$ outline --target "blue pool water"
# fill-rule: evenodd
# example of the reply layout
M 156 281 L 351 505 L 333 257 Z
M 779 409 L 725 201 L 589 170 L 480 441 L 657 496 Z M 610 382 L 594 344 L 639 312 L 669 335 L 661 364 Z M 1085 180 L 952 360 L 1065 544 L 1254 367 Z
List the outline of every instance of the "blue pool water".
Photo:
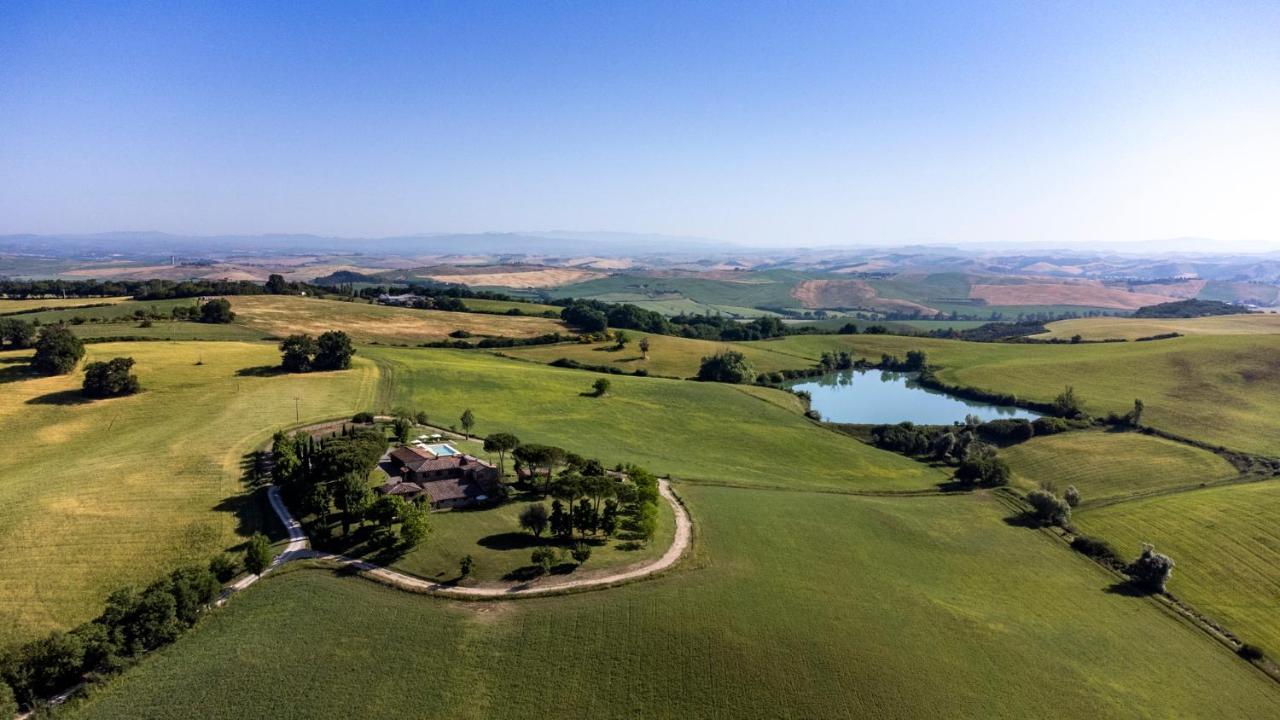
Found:
M 427 450 L 438 456 L 450 456 L 458 454 L 460 452 L 450 445 L 444 444 L 439 444 L 437 445 L 428 445 Z
M 915 381 L 914 374 L 872 370 L 849 370 L 787 384 L 790 389 L 808 391 L 812 397 L 811 407 L 822 415 L 824 420 L 841 423 L 872 424 L 894 424 L 905 421 L 921 424 L 943 425 L 963 421 L 966 415 L 976 415 L 984 421 L 996 419 L 1036 419 L 1038 414 L 1016 407 L 994 405 L 957 398 L 935 390 L 922 387 Z

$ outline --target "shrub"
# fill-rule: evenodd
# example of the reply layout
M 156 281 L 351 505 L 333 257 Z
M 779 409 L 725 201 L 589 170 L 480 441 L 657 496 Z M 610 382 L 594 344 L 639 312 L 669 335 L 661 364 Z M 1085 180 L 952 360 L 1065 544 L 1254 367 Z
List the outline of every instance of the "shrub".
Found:
M 106 362 L 93 362 L 86 365 L 82 391 L 87 397 L 98 398 L 118 397 L 137 393 L 141 387 L 137 376 L 129 372 L 134 364 L 134 359 L 126 357 L 118 357 Z
M 584 564 L 590 558 L 592 551 L 590 547 L 584 544 L 577 544 L 571 551 L 572 558 L 580 565 Z
M 544 574 L 549 573 L 557 559 L 557 553 L 551 547 L 539 547 L 532 552 L 531 557 L 531 561 L 540 574 Z
M 36 351 L 31 363 L 34 370 L 47 375 L 61 375 L 69 373 L 85 355 L 83 342 L 62 325 L 53 325 L 42 328 L 36 343 Z
M 1082 554 L 1113 566 L 1122 565 L 1122 561 L 1116 550 L 1105 540 L 1085 535 L 1077 535 L 1072 540 L 1071 547 Z
M 1065 500 L 1070 507 L 1075 508 L 1081 503 L 1081 497 L 1079 492 L 1074 485 L 1068 486 L 1064 493 L 1063 499 Z
M 726 350 L 711 356 L 703 358 L 697 377 L 698 380 L 731 383 L 752 383 L 756 373 L 744 354 L 738 351 Z
M 200 306 L 200 312 L 199 321 L 205 323 L 224 324 L 231 323 L 235 317 L 235 313 L 231 311 L 231 306 L 228 300 L 221 298 L 217 298 L 208 301 Z
M 1035 433 L 1034 425 L 1027 420 L 1017 419 L 997 419 L 978 426 L 977 431 L 980 437 L 987 441 L 1001 445 L 1009 445 L 1024 442 L 1031 439 Z
M 1168 581 L 1171 576 L 1175 562 L 1168 556 L 1154 551 L 1154 547 L 1149 544 L 1144 544 L 1141 553 L 1137 559 L 1127 567 L 1126 572 L 1136 585 L 1149 592 L 1164 592 Z
M 1265 656 L 1263 650 L 1257 646 L 1247 643 L 1243 643 L 1236 651 L 1239 656 L 1247 661 L 1254 662 L 1262 660 Z
M 1065 526 L 1070 523 L 1071 508 L 1065 501 L 1044 490 L 1033 490 L 1028 494 L 1026 499 L 1033 509 L 1035 517 L 1043 523 Z
M 460 339 L 466 339 L 472 337 L 472 333 L 466 330 L 462 329 L 458 329 L 448 333 L 449 337 Z
M 1006 462 L 993 454 L 977 454 L 962 461 L 955 474 L 955 479 L 962 484 L 969 485 L 979 484 L 989 486 L 1002 486 L 1007 485 L 1011 471 Z
M 1071 429 L 1071 425 L 1065 420 L 1061 418 L 1047 416 L 1038 418 L 1032 423 L 1034 435 L 1051 435 L 1066 431 Z
M 241 564 L 239 560 L 234 556 L 228 553 L 223 553 L 216 556 L 210 561 L 209 570 L 220 582 L 227 582 L 239 573 Z
M 374 417 L 372 413 L 366 412 L 360 412 L 352 416 L 351 421 L 358 424 L 368 424 L 374 422 Z

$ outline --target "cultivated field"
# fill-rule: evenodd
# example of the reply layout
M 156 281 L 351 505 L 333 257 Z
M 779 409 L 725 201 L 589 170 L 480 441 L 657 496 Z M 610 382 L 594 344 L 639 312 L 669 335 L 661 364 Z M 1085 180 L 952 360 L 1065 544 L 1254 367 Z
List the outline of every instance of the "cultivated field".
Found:
M 1168 589 L 1249 642 L 1261 646 L 1273 657 L 1280 653 L 1280 624 L 1275 615 L 1280 596 L 1280 529 L 1275 520 L 1280 514 L 1280 482 L 1272 481 L 1225 486 L 1118 504 L 1080 513 L 1075 519 L 1081 531 L 1107 539 L 1126 556 L 1137 555 L 1143 542 L 1154 543 L 1158 550 L 1171 556 L 1177 563 Z
M 932 364 L 940 365 L 939 376 L 950 383 L 1009 393 L 1037 401 L 1051 401 L 1067 384 L 1075 387 L 1090 414 L 1125 413 L 1137 397 L 1145 401 L 1144 423 L 1185 436 L 1244 451 L 1280 456 L 1280 415 L 1273 410 L 1280 405 L 1280 335 L 1187 337 L 1151 342 L 1066 345 L 1027 345 L 966 342 L 904 337 L 864 336 L 798 336 L 747 344 L 816 361 L 823 350 L 846 349 L 875 362 L 885 352 L 901 356 L 911 349 L 926 350 Z
M 1085 507 L 1099 500 L 1151 493 L 1235 477 L 1238 473 L 1232 465 L 1218 455 L 1190 446 L 1139 433 L 1088 431 L 1039 437 L 1000 451 L 1013 470 L 1015 483 L 1031 490 L 1048 482 L 1060 493 L 1073 484 L 1081 493 Z
M 124 297 L 114 297 L 110 298 L 52 298 L 18 299 L 0 298 L 0 315 L 23 312 L 41 308 L 65 308 L 104 303 L 118 303 L 129 299 Z
M 474 298 L 464 298 L 463 303 L 470 310 L 485 312 L 500 313 L 515 309 L 527 314 L 553 313 L 558 317 L 563 308 L 553 305 Z
M 0 353 L 0 550 L 0 618 L 0 646 L 91 619 L 108 593 L 125 583 L 146 583 L 183 561 L 203 562 L 260 527 L 258 508 L 241 486 L 240 458 L 279 427 L 295 422 L 295 397 L 300 418 L 320 419 L 369 407 L 377 378 L 373 363 L 359 358 L 350 372 L 303 375 L 275 375 L 257 370 L 278 363 L 279 355 L 271 344 L 144 342 L 88 345 L 88 360 L 133 356 L 145 392 L 128 398 L 83 402 L 80 397 L 81 373 L 49 378 L 29 376 L 24 366 L 30 352 Z
M 567 330 L 559 320 L 535 317 L 524 317 L 397 308 L 363 303 L 337 301 L 291 296 L 235 296 L 228 298 L 237 314 L 236 323 L 279 337 L 297 333 L 319 334 L 329 330 L 343 330 L 359 342 L 399 343 L 414 344 L 447 338 L 450 332 L 463 330 L 473 334 L 523 338 Z
M 1068 339 L 1076 335 L 1088 340 L 1120 338 L 1129 340 L 1176 332 L 1185 335 L 1223 335 L 1280 334 L 1280 314 L 1270 313 L 1258 313 L 1194 318 L 1123 318 L 1109 317 L 1074 319 L 1054 322 L 1047 325 L 1047 332 L 1032 337 L 1050 339 L 1055 338 Z
M 447 423 L 470 407 L 476 416 L 476 435 L 502 431 L 516 432 L 523 441 L 558 445 L 588 457 L 598 457 L 608 466 L 621 462 L 633 462 L 676 477 L 771 486 L 783 485 L 859 491 L 930 489 L 946 479 L 941 472 L 905 458 L 866 446 L 804 420 L 792 395 L 776 390 L 652 378 L 609 376 L 613 387 L 605 398 L 590 397 L 591 383 L 603 375 L 495 357 L 474 351 L 368 348 L 361 353 L 380 364 L 384 380 L 377 407 L 424 407 L 436 423 Z
M 1101 282 L 1089 280 L 1072 281 L 987 284 L 974 284 L 970 290 L 969 297 L 993 306 L 1042 305 L 1070 305 L 1128 310 L 1169 301 L 1170 297 L 1160 294 L 1131 292 L 1127 289 L 1106 286 Z
M 1026 718 L 1050 713 L 1059 718 L 1212 716 L 1261 717 L 1280 715 L 1280 688 L 1223 648 L 1145 600 L 1104 592 L 1112 580 L 1096 566 L 1032 531 L 1006 525 L 1004 506 L 981 496 L 884 499 L 684 485 L 678 487 L 693 511 L 699 546 L 689 568 L 649 581 L 601 592 L 506 603 L 457 603 L 397 592 L 359 578 L 301 569 L 266 579 L 180 641 L 105 687 L 72 718 L 300 717 L 573 718 L 704 717 L 711 707 L 718 718 Z

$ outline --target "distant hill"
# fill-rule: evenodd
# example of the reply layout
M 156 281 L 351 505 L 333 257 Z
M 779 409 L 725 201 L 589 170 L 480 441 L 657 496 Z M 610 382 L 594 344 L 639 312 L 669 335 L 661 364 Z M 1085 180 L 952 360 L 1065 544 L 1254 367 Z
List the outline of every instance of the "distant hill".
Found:
M 1133 312 L 1133 317 L 1146 318 L 1188 318 L 1249 313 L 1249 309 L 1220 301 L 1208 300 L 1189 299 L 1142 307 Z

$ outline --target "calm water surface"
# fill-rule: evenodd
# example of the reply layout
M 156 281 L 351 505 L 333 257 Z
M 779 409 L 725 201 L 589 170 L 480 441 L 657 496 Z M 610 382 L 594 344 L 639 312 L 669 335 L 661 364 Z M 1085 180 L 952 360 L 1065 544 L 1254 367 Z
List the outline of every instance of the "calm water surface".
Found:
M 832 422 L 866 424 L 892 424 L 909 421 L 919 424 L 947 424 L 963 421 L 966 415 L 976 415 L 984 421 L 999 419 L 1036 419 L 1038 414 L 1017 407 L 993 405 L 961 399 L 938 391 L 922 387 L 916 382 L 914 373 L 900 373 L 876 370 L 848 370 L 788 384 L 791 389 L 808 391 L 812 397 L 811 407 L 822 415 L 823 419 Z

